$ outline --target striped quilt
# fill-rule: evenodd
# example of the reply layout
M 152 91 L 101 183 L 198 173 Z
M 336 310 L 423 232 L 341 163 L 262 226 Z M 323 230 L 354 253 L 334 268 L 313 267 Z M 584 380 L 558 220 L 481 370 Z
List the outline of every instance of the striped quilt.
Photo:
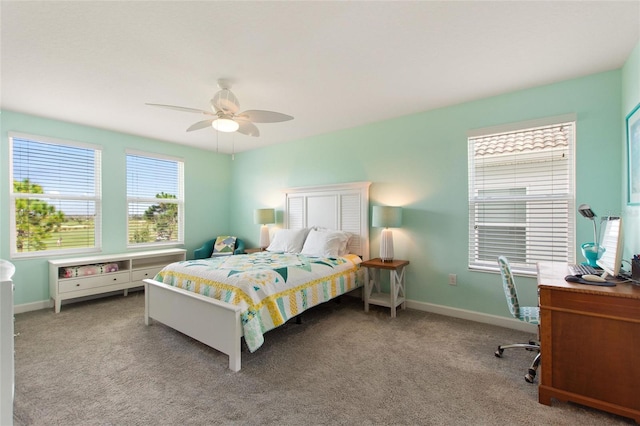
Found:
M 178 262 L 170 264 L 156 275 L 155 280 L 170 285 L 217 299 L 241 307 L 241 318 L 244 335 L 248 348 L 252 353 L 264 343 L 264 333 L 281 325 L 290 318 L 312 307 L 359 287 L 363 284 L 363 279 L 359 266 L 361 259 L 356 255 L 351 254 L 338 258 L 328 258 L 308 257 L 301 254 L 289 254 L 264 252 L 245 255 L 236 255 Z

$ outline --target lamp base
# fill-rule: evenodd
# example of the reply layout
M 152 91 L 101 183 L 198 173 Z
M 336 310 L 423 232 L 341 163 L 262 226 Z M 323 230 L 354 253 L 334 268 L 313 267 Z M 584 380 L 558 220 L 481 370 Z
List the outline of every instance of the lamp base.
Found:
M 270 242 L 269 234 L 269 230 L 267 225 L 263 225 L 261 226 L 260 235 L 259 246 L 261 249 L 265 249 L 269 246 Z
M 391 229 L 386 228 L 381 231 L 380 250 L 380 257 L 383 262 L 391 262 L 394 256 L 393 237 Z
M 599 267 L 596 262 L 601 258 L 605 251 L 605 248 L 593 242 L 588 242 L 590 243 L 585 243 L 581 245 L 582 254 L 585 258 L 590 266 L 595 268 Z

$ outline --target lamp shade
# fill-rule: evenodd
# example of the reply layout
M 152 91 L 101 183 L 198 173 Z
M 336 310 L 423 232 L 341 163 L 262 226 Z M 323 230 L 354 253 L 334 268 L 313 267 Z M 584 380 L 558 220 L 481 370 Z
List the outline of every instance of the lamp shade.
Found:
M 372 227 L 383 227 L 385 228 L 390 227 L 401 227 L 402 223 L 402 207 L 386 206 L 373 206 L 372 217 Z
M 270 224 L 275 223 L 275 210 L 271 208 L 266 208 L 264 209 L 256 209 L 254 212 L 254 224 Z

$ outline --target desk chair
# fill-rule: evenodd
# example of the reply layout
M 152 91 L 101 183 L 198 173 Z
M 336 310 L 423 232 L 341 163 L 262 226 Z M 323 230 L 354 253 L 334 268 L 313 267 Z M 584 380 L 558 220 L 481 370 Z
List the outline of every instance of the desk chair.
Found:
M 540 314 L 539 307 L 520 306 L 518 300 L 516 288 L 513 276 L 508 259 L 504 256 L 499 256 L 498 261 L 502 279 L 503 287 L 510 313 L 517 319 L 532 324 L 539 325 L 540 321 Z M 536 351 L 538 352 L 527 373 L 524 380 L 533 384 L 540 361 L 540 344 L 534 341 L 529 341 L 529 343 L 524 343 L 504 345 L 499 346 L 495 354 L 496 357 L 502 357 L 503 349 L 519 348 L 523 348 L 530 351 Z

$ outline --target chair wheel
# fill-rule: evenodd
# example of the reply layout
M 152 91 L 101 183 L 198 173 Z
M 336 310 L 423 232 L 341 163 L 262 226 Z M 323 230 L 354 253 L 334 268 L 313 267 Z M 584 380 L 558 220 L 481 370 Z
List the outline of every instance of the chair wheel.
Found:
M 501 357 L 504 351 L 505 350 L 500 347 L 498 347 L 498 351 L 497 349 L 495 353 L 494 353 L 496 357 Z
M 533 383 L 535 379 L 536 374 L 536 370 L 530 368 L 525 376 L 525 380 L 529 383 Z

